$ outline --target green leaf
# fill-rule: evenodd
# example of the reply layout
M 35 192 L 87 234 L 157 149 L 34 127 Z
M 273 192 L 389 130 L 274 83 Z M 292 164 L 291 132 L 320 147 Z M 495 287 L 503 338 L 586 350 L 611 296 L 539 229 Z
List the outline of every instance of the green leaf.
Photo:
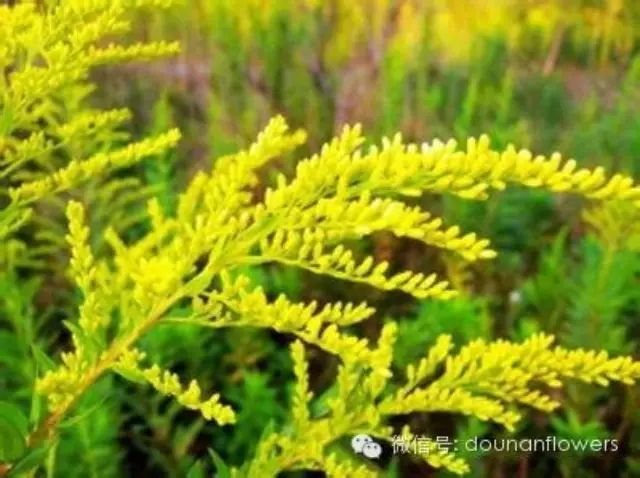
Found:
M 189 469 L 186 475 L 186 478 L 203 478 L 206 476 L 203 465 L 201 461 L 196 461 Z
M 183 292 L 185 296 L 194 296 L 202 292 L 210 283 L 212 279 L 213 275 L 210 271 L 205 270 L 194 277 L 183 287 Z
M 34 425 L 39 423 L 42 415 L 42 412 L 45 399 L 37 393 L 35 387 L 32 391 L 30 412 L 29 415 L 29 422 Z
M 216 478 L 231 478 L 231 471 L 227 464 L 224 461 L 214 450 L 209 448 L 208 451 L 211 458 L 215 466 L 216 472 Z
M 19 364 L 19 358 L 21 354 L 19 343 L 14 335 L 8 331 L 0 330 L 0 364 L 8 366 L 13 369 L 17 369 Z
M 108 395 L 103 395 L 99 400 L 94 403 L 90 405 L 86 404 L 81 412 L 77 414 L 66 419 L 57 425 L 60 428 L 70 428 L 76 425 L 80 422 L 89 418 L 91 414 L 95 412 L 101 408 L 110 398 Z
M 12 468 L 8 476 L 11 478 L 20 476 L 24 473 L 26 473 L 34 469 L 42 464 L 47 456 L 49 448 L 48 446 L 41 446 L 31 450 L 18 461 Z
M 29 430 L 28 421 L 21 409 L 12 403 L 3 401 L 0 401 L 0 418 L 2 418 L 13 424 L 13 425 L 19 432 L 22 436 L 26 437 Z
M 129 368 L 118 365 L 115 365 L 111 367 L 113 371 L 127 380 L 136 383 L 141 384 L 145 384 L 148 382 L 144 378 L 143 373 L 139 370 L 132 370 Z
M 55 369 L 56 365 L 54 361 L 43 351 L 41 347 L 36 344 L 32 344 L 32 350 L 33 356 L 40 372 L 44 372 Z
M 20 429 L 14 424 L 14 420 L 10 417 L 0 416 L 0 462 L 10 462 L 15 460 L 21 456 L 26 450 L 26 435 L 21 433 Z
M 8 135 L 8 133 L 12 131 L 12 125 L 14 122 L 13 118 L 14 116 L 13 110 L 9 107 L 12 105 L 4 103 L 2 111 L 0 114 L 0 136 Z
M 0 402 L 0 462 L 4 461 L 9 462 L 16 460 L 26 451 L 26 439 L 29 429 L 28 421 L 20 408 L 13 404 L 8 402 Z

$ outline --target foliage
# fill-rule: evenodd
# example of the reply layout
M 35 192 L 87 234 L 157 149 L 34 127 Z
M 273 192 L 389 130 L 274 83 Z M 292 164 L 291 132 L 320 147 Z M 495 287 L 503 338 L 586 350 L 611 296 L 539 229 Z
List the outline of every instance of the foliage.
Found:
M 101 47 L 98 41 L 131 28 L 126 18 L 131 9 L 159 5 L 156 1 L 129 2 L 125 0 L 116 2 L 53 2 L 50 6 L 39 8 L 35 2 L 25 2 L 13 7 L 0 5 L 0 25 L 3 41 L 0 57 L 0 86 L 2 90 L 0 126 L 0 194 L 2 198 L 0 214 L 1 261 L 14 263 L 16 252 L 25 247 L 10 237 L 31 218 L 36 202 L 48 196 L 69 190 L 94 178 L 101 178 L 109 171 L 125 167 L 164 150 L 177 142 L 179 135 L 176 130 L 134 143 L 111 148 L 127 137 L 118 128 L 131 117 L 127 109 L 97 110 L 88 106 L 85 100 L 94 88 L 88 80 L 89 70 L 94 67 L 135 58 L 152 58 L 175 53 L 178 45 L 171 43 L 140 43 L 124 46 L 111 43 Z M 99 186 L 105 192 L 111 187 L 103 181 Z
M 256 169 L 299 145 L 306 136 L 301 130 L 290 133 L 282 118 L 274 118 L 249 149 L 217 160 L 211 174 L 199 173 L 181 196 L 175 216 L 164 216 L 157 199 L 148 203 L 152 228 L 146 235 L 127 246 L 111 228 L 106 234 L 114 256 L 95 257 L 87 242 L 89 234 L 83 206 L 71 201 L 67 209 L 71 255 L 70 271 L 84 298 L 77 321 L 68 323 L 75 348 L 62 356 L 63 365 L 47 373 L 37 382 L 37 391 L 48 397 L 49 416 L 32 435 L 31 441 L 53 431 L 92 384 L 110 370 L 134 382 L 145 383 L 221 425 L 236 422 L 236 413 L 215 393 L 204 396 L 195 378 L 185 385 L 175 373 L 144 364 L 146 355 L 135 346 L 141 336 L 159 323 L 192 324 L 210 328 L 239 327 L 270 328 L 299 338 L 292 350 L 298 384 L 293 396 L 292 431 L 267 435 L 258 446 L 256 457 L 239 474 L 270 476 L 287 469 L 320 468 L 331 474 L 353 467 L 325 449 L 347 432 L 365 431 L 381 438 L 392 438 L 384 416 L 433 411 L 456 412 L 495 422 L 511 430 L 521 416 L 508 404 L 523 404 L 551 412 L 559 403 L 532 386 L 537 382 L 558 388 L 561 379 L 570 378 L 607 385 L 611 379 L 631 384 L 640 373 L 640 366 L 627 357 L 609 359 L 606 353 L 550 347 L 552 338 L 540 334 L 521 343 L 474 341 L 452 356 L 450 336 L 441 335 L 422 361 L 407 367 L 405 383 L 390 388 L 392 353 L 398 326 L 391 321 L 381 330 L 377 348 L 371 348 L 367 340 L 347 333 L 342 328 L 369 318 L 374 310 L 365 304 L 292 303 L 283 295 L 272 301 L 243 275 L 231 277 L 228 272 L 241 265 L 276 262 L 388 290 L 400 290 L 419 298 L 447 300 L 457 295 L 445 280 L 407 270 L 387 275 L 387 262 L 375 264 L 371 256 L 358 260 L 341 242 L 385 230 L 447 250 L 470 262 L 495 257 L 487 241 L 443 225 L 420 208 L 407 206 L 400 198 L 425 193 L 447 193 L 478 200 L 510 183 L 579 193 L 600 200 L 625 200 L 637 207 L 640 190 L 629 177 L 617 175 L 607 179 L 602 170 L 575 169 L 575 162 L 562 162 L 558 154 L 549 159 L 510 147 L 501 153 L 490 149 L 488 139 L 469 140 L 466 151 L 457 150 L 454 142 L 404 146 L 399 136 L 362 152 L 359 128 L 348 128 L 318 154 L 299 163 L 294 178 L 278 177 L 276 186 L 268 188 L 263 201 L 254 203 L 245 188 L 256 183 Z M 312 419 L 307 407 L 309 394 L 303 341 L 340 358 L 335 397 L 326 402 L 331 414 Z M 431 465 L 462 473 L 468 470 L 465 463 L 448 454 L 429 453 L 424 457 Z M 442 361 L 443 373 L 423 386 Z M 175 308 L 187 298 L 191 308 Z M 361 466 L 352 473 L 368 473 Z M 406 427 L 401 436 L 412 436 Z
M 114 1 L 24 0 L 0 8 L 0 476 L 282 476 L 413 476 L 438 467 L 437 476 L 529 473 L 533 476 L 635 473 L 637 388 L 588 386 L 638 380 L 638 262 L 640 189 L 630 177 L 637 173 L 638 17 L 637 4 L 617 1 L 521 2 L 378 0 L 299 0 L 290 2 L 122 0 Z M 457 452 L 431 445 L 414 456 L 389 456 L 420 435 L 458 438 L 553 436 L 570 439 L 616 439 L 622 446 L 617 454 Z M 349 441 L 357 434 L 370 434 L 383 449 L 378 461 L 353 452 Z M 374 146 L 355 122 L 378 136 L 402 129 L 409 142 L 397 135 Z M 512 142 L 541 151 L 563 150 L 581 160 L 514 149 Z M 243 147 L 268 117 L 274 117 L 252 146 Z M 424 137 L 454 137 L 457 141 L 411 144 Z M 174 56 L 150 66 L 121 63 Z M 290 131 L 280 114 L 310 131 Z M 176 43 L 147 41 L 156 38 L 181 38 L 181 55 Z

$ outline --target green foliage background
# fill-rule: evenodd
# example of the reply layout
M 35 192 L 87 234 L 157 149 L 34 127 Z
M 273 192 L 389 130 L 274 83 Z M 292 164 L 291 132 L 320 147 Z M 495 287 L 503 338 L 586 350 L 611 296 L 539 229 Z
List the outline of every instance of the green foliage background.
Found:
M 99 87 L 91 99 L 97 107 L 130 107 L 134 114 L 129 133 L 138 136 L 179 127 L 184 137 L 177 150 L 134 165 L 132 174 L 158 199 L 166 213 L 176 209 L 177 193 L 199 168 L 208 168 L 214 158 L 246 146 L 272 115 L 280 113 L 310 133 L 308 144 L 314 150 L 348 124 L 363 123 L 366 131 L 380 136 L 401 130 L 408 140 L 459 138 L 488 133 L 498 148 L 511 143 L 545 154 L 558 150 L 584 164 L 640 177 L 640 4 L 631 0 L 483 2 L 410 0 L 299 0 L 277 1 L 187 0 L 168 9 L 143 11 L 134 20 L 130 40 L 163 39 L 181 41 L 181 54 L 151 63 L 104 66 L 92 73 Z M 541 191 L 511 190 L 478 204 L 451 197 L 423 199 L 450 222 L 489 238 L 500 254 L 496 261 L 469 267 L 411 242 L 382 234 L 355 246 L 377 257 L 417 271 L 425 264 L 448 273 L 467 295 L 446 303 L 421 302 L 284 268 L 250 268 L 243 272 L 272 297 L 283 291 L 291 300 L 368 300 L 384 316 L 400 317 L 395 360 L 402 367 L 420 357 L 442 332 L 463 344 L 478 337 L 522 339 L 539 330 L 557 335 L 562 346 L 604 349 L 613 354 L 638 354 L 640 301 L 638 245 L 611 244 L 602 220 L 589 230 L 579 214 L 579 200 Z M 196 329 L 168 325 L 153 330 L 143 341 L 150 358 L 219 391 L 239 412 L 236 426 L 216 427 L 150 391 L 131 386 L 117 377 L 105 378 L 84 398 L 77 416 L 65 426 L 58 447 L 46 457 L 47 477 L 163 476 L 224 476 L 224 463 L 237 466 L 253 455 L 259 436 L 285 419 L 293 379 L 288 349 L 282 338 L 266 330 L 225 330 L 213 336 Z M 636 388 L 602 391 L 577 385 L 569 387 L 564 409 L 548 417 L 534 415 L 517 430 L 518 437 L 618 438 L 623 444 L 617 453 L 467 454 L 475 476 L 640 476 L 640 398 Z M 78 302 L 62 270 L 67 259 L 59 252 L 45 259 L 46 274 L 14 270 L 0 276 L 0 399 L 30 404 L 30 383 L 69 342 L 58 324 Z M 500 434 L 481 422 L 442 416 L 413 416 L 411 420 L 438 434 L 459 438 Z M 322 390 L 334 375 L 336 363 L 319 351 L 311 352 L 311 390 Z M 114 197 L 126 206 L 116 219 L 133 238 L 147 227 L 136 222 L 137 198 L 117 192 Z M 403 458 L 386 466 L 388 477 L 445 476 Z M 102 217 L 98 205 L 91 217 L 98 231 L 115 218 L 106 205 Z M 368 322 L 359 325 L 364 336 L 375 336 L 375 325 Z M 277 168 L 290 173 L 294 164 L 283 160 Z M 100 237 L 94 237 L 94 248 L 102 247 Z

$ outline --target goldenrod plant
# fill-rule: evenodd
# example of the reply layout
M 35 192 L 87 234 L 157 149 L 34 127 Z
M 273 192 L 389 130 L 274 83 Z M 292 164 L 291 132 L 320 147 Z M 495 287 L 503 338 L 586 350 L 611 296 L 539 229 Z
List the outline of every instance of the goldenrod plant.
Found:
M 564 346 L 602 349 L 611 354 L 627 354 L 637 349 L 637 340 L 633 331 L 636 317 L 635 308 L 638 299 L 636 283 L 639 266 L 637 250 L 638 242 L 637 209 L 625 201 L 607 201 L 589 208 L 582 214 L 589 232 L 578 241 L 572 240 L 566 229 L 554 241 L 551 248 L 542 255 L 537 273 L 521 286 L 522 300 L 517 306 L 520 315 L 528 318 L 519 327 L 555 333 Z M 612 436 L 604 425 L 605 421 L 593 415 L 592 410 L 605 400 L 601 390 L 584 388 L 574 384 L 567 389 L 567 410 L 559 416 L 553 417 L 551 423 L 554 434 L 575 440 L 590 437 L 600 439 Z M 591 473 L 586 456 L 571 454 L 562 459 L 558 467 L 566 477 L 574 474 L 587 475 Z M 631 423 L 637 419 L 635 412 L 636 390 L 630 388 L 612 409 L 626 422 Z
M 128 17 L 134 10 L 169 5 L 166 1 L 147 0 L 135 1 L 124 0 L 113 2 L 101 1 L 21 2 L 14 6 L 0 5 L 0 194 L 0 264 L 16 263 L 16 251 L 26 249 L 14 236 L 17 230 L 28 221 L 42 199 L 70 190 L 93 179 L 103 181 L 95 185 L 107 199 L 109 189 L 121 191 L 131 185 L 118 180 L 109 185 L 103 180 L 107 173 L 133 164 L 175 145 L 180 134 L 175 130 L 136 142 L 126 142 L 127 136 L 121 126 L 132 118 L 128 109 L 100 110 L 90 106 L 88 98 L 94 87 L 89 78 L 90 71 L 95 67 L 135 59 L 156 58 L 174 54 L 179 50 L 176 43 L 158 42 L 124 45 L 113 43 L 113 35 L 124 33 L 131 28 Z M 32 243 L 17 264 L 33 264 L 35 255 Z M 51 203 L 44 217 L 51 214 Z
M 510 474 L 515 468 L 570 476 L 624 469 L 631 477 L 640 466 L 626 451 L 636 445 L 638 363 L 635 359 L 640 189 L 631 177 L 637 172 L 637 83 L 640 61 L 627 62 L 637 49 L 633 2 L 493 2 L 392 0 L 190 1 L 171 8 L 166 0 L 48 0 L 5 2 L 0 13 L 0 476 L 102 477 L 153 476 L 222 477 L 316 476 L 408 476 L 436 468 L 439 474 Z M 621 445 L 617 455 L 480 453 L 444 447 L 432 438 L 443 433 L 452 438 L 557 436 L 575 439 L 614 439 Z M 596 63 L 621 74 L 594 78 L 612 88 L 582 93 L 583 71 L 573 71 Z M 516 150 L 510 143 L 567 151 L 586 162 Z M 309 131 L 292 130 L 276 115 L 251 147 L 241 148 L 267 118 L 279 112 Z M 405 132 L 371 147 L 356 122 L 372 133 Z M 175 42 L 147 42 L 165 28 L 183 41 L 181 58 Z M 118 63 L 166 57 L 158 66 L 121 67 Z M 412 144 L 426 137 L 456 137 L 456 141 Z M 171 81 L 156 98 L 155 91 L 166 75 Z M 180 137 L 176 124 L 187 134 L 178 151 L 174 148 Z M 210 171 L 202 162 L 216 158 Z
M 545 390 L 560 387 L 565 380 L 577 380 L 604 386 L 615 380 L 630 385 L 640 376 L 640 364 L 629 357 L 611 357 L 604 351 L 553 347 L 553 338 L 540 333 L 521 342 L 475 340 L 455 352 L 450 336 L 440 336 L 423 358 L 402 372 L 391 368 L 397 325 L 392 319 L 382 327 L 376 345 L 350 332 L 350 327 L 371 317 L 376 311 L 365 303 L 298 303 L 282 295 L 273 300 L 238 270 L 242 266 L 279 263 L 389 291 L 396 290 L 421 299 L 447 301 L 459 294 L 446 279 L 428 271 L 395 270 L 389 262 L 376 263 L 371 256 L 357 257 L 347 243 L 383 230 L 436 247 L 470 261 L 490 260 L 497 255 L 487 240 L 462 230 L 405 201 L 424 194 L 451 194 L 472 200 L 485 200 L 491 192 L 513 184 L 578 194 L 596 201 L 623 201 L 640 208 L 640 189 L 630 177 L 576 167 L 577 163 L 554 154 L 549 158 L 509 147 L 502 151 L 491 149 L 488 137 L 469 140 L 465 149 L 459 149 L 454 141 L 404 144 L 400 135 L 365 149 L 359 126 L 348 127 L 315 155 L 298 163 L 294 177 L 280 175 L 261 200 L 255 201 L 250 189 L 257 184 L 259 169 L 305 142 L 304 131 L 290 132 L 283 118 L 275 117 L 247 150 L 218 159 L 210 173 L 199 172 L 181 195 L 175 215 L 164 215 L 157 200 L 149 201 L 150 232 L 128 244 L 112 228 L 105 233 L 113 253 L 96 257 L 88 242 L 87 211 L 79 202 L 70 202 L 67 208 L 71 254 L 70 272 L 83 297 L 76 319 L 68 321 L 73 347 L 62 355 L 62 364 L 39 378 L 35 389 L 48 398 L 48 416 L 24 437 L 31 448 L 53 438 L 81 398 L 103 375 L 114 372 L 131 381 L 147 385 L 219 425 L 235 423 L 236 413 L 215 390 L 203 390 L 195 377 L 184 377 L 148 362 L 138 342 L 150 330 L 167 324 L 202 327 L 214 331 L 224 328 L 265 328 L 294 338 L 291 350 L 297 383 L 293 393 L 290 425 L 262 437 L 253 460 L 231 471 L 232 476 L 265 477 L 287 470 L 323 470 L 330 476 L 378 476 L 375 461 L 363 463 L 360 456 L 337 451 L 341 437 L 363 432 L 382 441 L 408 440 L 421 430 L 391 428 L 389 417 L 414 413 L 445 412 L 477 417 L 513 430 L 525 406 L 551 413 L 560 403 Z M 312 411 L 305 349 L 312 345 L 340 359 L 336 382 L 320 410 Z M 452 453 L 431 448 L 420 455 L 430 464 L 462 475 L 469 470 L 466 463 Z M 10 474 L 11 462 L 1 468 Z
M 179 50 L 176 42 L 135 42 L 127 45 L 116 43 L 116 37 L 131 29 L 129 18 L 132 12 L 157 10 L 171 3 L 141 0 L 108 2 L 96 1 L 38 1 L 4 2 L 0 7 L 0 350 L 0 376 L 3 414 L 0 425 L 3 460 L 20 453 L 26 443 L 11 438 L 16 429 L 22 430 L 21 409 L 29 400 L 35 377 L 50 364 L 47 352 L 60 336 L 60 330 L 52 327 L 51 310 L 68 309 L 70 301 L 63 288 L 52 284 L 63 280 L 57 266 L 64 244 L 65 229 L 61 222 L 68 196 L 82 198 L 96 211 L 97 223 L 103 225 L 106 216 L 118 227 L 130 227 L 135 221 L 134 204 L 149 197 L 149 189 L 136 178 L 109 174 L 153 156 L 176 144 L 179 134 L 177 130 L 158 132 L 156 136 L 136 141 L 131 140 L 125 126 L 133 117 L 127 108 L 99 109 L 94 104 L 94 74 L 103 75 L 107 65 L 132 60 L 154 59 L 173 55 Z M 85 455 L 94 458 L 102 452 L 100 441 L 113 445 L 115 430 L 94 426 L 95 441 L 91 431 L 78 427 L 73 431 L 94 447 Z M 108 448 L 112 465 L 100 468 L 105 471 L 118 467 L 112 448 Z M 31 419 L 38 421 L 38 400 L 32 400 Z M 44 299 L 49 305 L 44 309 L 35 304 Z M 94 414 L 97 423 L 114 422 L 109 418 L 102 420 Z M 100 417 L 110 417 L 106 410 Z

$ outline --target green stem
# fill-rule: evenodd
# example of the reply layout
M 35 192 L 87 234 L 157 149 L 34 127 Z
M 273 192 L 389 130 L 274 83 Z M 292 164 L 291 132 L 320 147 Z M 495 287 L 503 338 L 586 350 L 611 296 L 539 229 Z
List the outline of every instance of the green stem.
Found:
M 53 436 L 59 424 L 89 388 L 106 372 L 116 363 L 120 356 L 125 352 L 150 329 L 181 296 L 181 289 L 176 294 L 166 299 L 152 310 L 145 320 L 141 322 L 126 336 L 113 342 L 103 354 L 101 359 L 93 366 L 79 384 L 73 397 L 66 401 L 58 408 L 52 411 L 50 415 L 30 434 L 27 440 L 28 446 L 32 448 Z M 4 476 L 10 469 L 10 464 L 0 465 L 0 477 Z M 5 469 L 4 473 L 2 465 Z

